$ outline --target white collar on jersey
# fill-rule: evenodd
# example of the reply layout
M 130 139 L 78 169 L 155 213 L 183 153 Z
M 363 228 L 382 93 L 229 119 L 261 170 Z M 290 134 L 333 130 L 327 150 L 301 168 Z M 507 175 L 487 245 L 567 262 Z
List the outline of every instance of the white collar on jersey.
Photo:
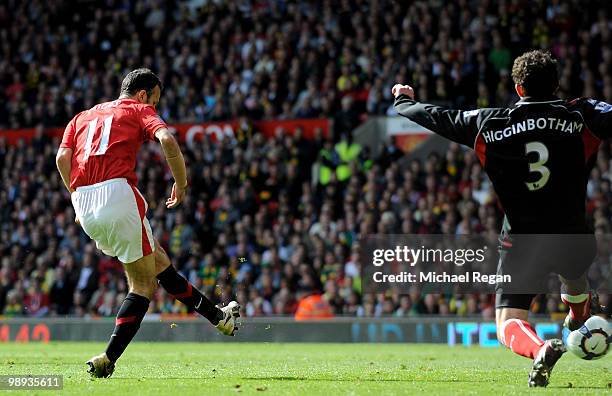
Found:
M 544 104 L 561 102 L 563 100 L 557 98 L 549 100 L 541 101 L 534 101 L 533 98 L 528 97 L 524 97 L 519 100 L 519 101 L 515 103 L 516 106 L 534 104 Z

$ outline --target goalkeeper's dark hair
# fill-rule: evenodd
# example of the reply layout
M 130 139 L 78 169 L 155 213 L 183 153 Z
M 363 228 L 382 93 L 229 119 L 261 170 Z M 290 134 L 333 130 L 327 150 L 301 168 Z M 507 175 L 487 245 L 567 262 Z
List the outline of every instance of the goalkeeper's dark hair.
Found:
M 540 50 L 535 50 L 524 53 L 515 59 L 512 69 L 512 76 L 514 83 L 522 86 L 526 96 L 535 97 L 545 97 L 552 96 L 558 88 L 559 80 L 557 66 L 557 62 L 548 51 Z
M 145 90 L 150 97 L 154 88 L 158 85 L 162 90 L 163 86 L 159 77 L 148 68 L 139 68 L 128 73 L 124 78 L 122 82 L 120 96 L 132 96 L 141 90 Z

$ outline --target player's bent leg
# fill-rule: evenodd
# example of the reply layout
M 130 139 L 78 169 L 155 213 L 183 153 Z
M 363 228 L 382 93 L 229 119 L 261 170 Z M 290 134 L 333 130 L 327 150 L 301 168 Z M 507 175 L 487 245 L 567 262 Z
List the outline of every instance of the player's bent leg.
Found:
M 237 330 L 237 324 L 236 320 L 239 316 L 239 306 L 237 302 L 233 301 L 229 303 L 226 307 L 219 308 L 215 305 L 195 287 L 176 271 L 167 254 L 156 239 L 155 241 L 155 263 L 157 278 L 161 286 L 169 293 L 184 304 L 209 320 L 222 334 L 233 336 Z
M 496 319 L 497 337 L 500 342 L 519 355 L 533 359 L 544 342 L 535 333 L 527 321 L 529 309 L 531 305 L 534 295 L 528 294 L 516 294 L 498 293 L 496 296 Z
M 551 373 L 556 363 L 566 351 L 566 348 L 561 339 L 550 339 L 545 342 L 534 359 L 532 368 L 529 374 L 528 385 L 531 387 L 546 387 L 549 382 Z
M 528 385 L 532 387 L 547 386 L 553 367 L 566 350 L 561 340 L 555 339 L 544 341 L 540 339 L 528 322 L 528 310 L 534 295 L 520 295 L 498 294 L 496 298 L 496 316 L 497 334 L 500 342 L 519 355 L 533 359 L 533 366 L 529 376 Z
M 169 257 L 165 250 L 162 248 L 157 239 L 154 239 L 155 249 L 155 267 L 156 275 L 162 272 L 172 265 Z
M 569 306 L 570 313 L 565 317 L 564 326 L 571 331 L 575 330 L 581 327 L 584 322 L 591 314 L 592 296 L 589 290 L 588 281 L 585 274 L 584 274 L 576 279 L 567 279 L 560 275 L 559 277 L 562 283 L 561 292 L 561 299 L 563 303 Z
M 155 277 L 156 273 L 155 266 L 155 259 L 154 252 L 133 262 L 124 265 L 129 287 L 129 292 L 135 294 L 151 299 L 157 287 L 157 283 Z
M 499 341 L 515 353 L 522 356 L 532 359 L 536 356 L 539 350 L 544 343 L 536 334 L 527 320 L 528 316 L 528 310 L 508 307 L 496 308 L 496 318 L 497 336 Z
M 155 275 L 155 260 L 152 253 L 131 263 L 125 264 L 126 273 L 129 286 L 129 292 L 122 304 L 117 315 L 114 330 L 106 349 L 105 353 L 94 357 L 87 362 L 90 374 L 95 377 L 110 377 L 114 370 L 115 363 L 125 350 L 137 332 L 149 306 L 150 300 L 156 288 Z

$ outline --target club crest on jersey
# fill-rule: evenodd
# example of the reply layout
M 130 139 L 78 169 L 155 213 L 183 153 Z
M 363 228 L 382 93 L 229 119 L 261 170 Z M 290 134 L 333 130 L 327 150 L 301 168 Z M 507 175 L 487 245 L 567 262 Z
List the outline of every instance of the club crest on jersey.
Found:
M 511 136 L 525 132 L 535 130 L 544 130 L 544 129 L 572 134 L 581 131 L 583 127 L 583 123 L 566 119 L 552 118 L 539 118 L 535 119 L 527 119 L 513 124 L 503 129 L 494 131 L 492 130 L 482 132 L 482 135 L 486 143 L 489 143 L 502 140 Z
M 605 102 L 599 101 L 593 99 L 589 99 L 588 102 L 593 105 L 595 110 L 600 112 L 601 113 L 607 113 L 612 111 L 612 105 Z

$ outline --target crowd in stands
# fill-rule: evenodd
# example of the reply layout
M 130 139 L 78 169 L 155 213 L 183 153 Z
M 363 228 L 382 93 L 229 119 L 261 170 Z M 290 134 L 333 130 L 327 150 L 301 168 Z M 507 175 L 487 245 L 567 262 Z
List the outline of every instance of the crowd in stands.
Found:
M 423 163 L 415 160 L 402 170 L 400 153 L 390 145 L 379 157 L 360 156 L 352 167 L 352 175 L 344 182 L 338 181 L 337 168 L 324 186 L 309 165 L 323 164 L 321 154 L 330 141 L 321 136 L 311 141 L 303 138 L 299 129 L 294 134 L 267 140 L 255 130 L 251 138 L 243 141 L 229 139 L 214 143 L 207 138 L 186 152 L 191 185 L 184 203 L 176 210 L 167 210 L 163 204 L 172 180 L 157 146 L 151 142 L 141 153 L 137 169 L 141 189 L 147 198 L 152 229 L 182 274 L 219 303 L 237 297 L 248 316 L 294 313 L 299 299 L 319 289 L 336 315 L 378 316 L 383 315 L 409 316 L 426 314 L 493 315 L 492 295 L 479 295 L 407 294 L 361 295 L 361 278 L 357 255 L 359 235 L 378 233 L 444 233 L 449 234 L 498 233 L 501 211 L 491 187 L 473 153 L 453 144 L 444 155 L 433 154 Z M 58 141 L 39 136 L 27 145 L 8 146 L 0 137 L 0 163 L 3 188 L 0 192 L 0 311 L 5 315 L 114 315 L 128 289 L 118 260 L 102 255 L 74 221 L 74 212 L 53 161 Z M 610 230 L 610 145 L 604 146 L 588 187 L 589 211 L 595 225 L 602 231 Z M 186 313 L 184 306 L 159 289 L 151 306 L 152 313 Z M 533 307 L 539 313 L 563 310 L 558 296 L 552 295 Z
M 513 58 L 528 48 L 549 48 L 560 61 L 562 96 L 601 96 L 612 101 L 612 62 L 610 3 L 605 1 L 529 1 L 525 0 L 433 2 L 422 1 L 358 0 L 324 1 L 243 0 L 239 1 L 198 0 L 182 1 L 109 0 L 104 3 L 36 0 L 28 1 L 10 0 L 0 3 L 0 104 L 0 127 L 11 128 L 64 124 L 77 112 L 116 97 L 122 76 L 133 68 L 145 66 L 157 72 L 166 85 L 158 112 L 168 122 L 223 120 L 247 114 L 251 119 L 333 117 L 340 111 L 342 98 L 349 97 L 357 113 L 382 114 L 392 111 L 390 88 L 396 81 L 414 83 L 418 98 L 463 107 L 507 105 L 515 99 L 509 72 Z M 355 116 L 345 127 L 350 127 L 360 120 Z
M 379 155 L 352 143 L 350 132 L 364 116 L 393 113 L 390 86 L 396 82 L 414 82 L 418 99 L 467 108 L 508 105 L 516 99 L 509 74 L 513 57 L 527 48 L 549 48 L 560 61 L 560 96 L 590 96 L 612 101 L 610 23 L 605 7 L 585 6 L 579 1 L 528 2 L 519 0 L 492 2 L 458 2 L 328 1 L 106 1 L 103 7 L 88 3 L 7 0 L 0 5 L 0 128 L 37 128 L 35 139 L 12 146 L 0 139 L 0 315 L 114 315 L 128 290 L 119 261 L 102 255 L 74 221 L 74 212 L 53 161 L 59 142 L 45 135 L 44 128 L 64 125 L 76 112 L 117 96 L 122 76 L 132 68 L 146 66 L 158 73 L 165 85 L 158 111 L 167 122 L 209 121 L 244 117 L 234 139 L 204 140 L 185 150 L 191 186 L 184 203 L 175 211 L 163 206 L 172 179 L 154 143 L 142 150 L 137 167 L 140 188 L 148 201 L 151 227 L 181 273 L 218 303 L 236 296 L 247 316 L 295 313 L 299 299 L 319 290 L 336 315 L 378 316 L 445 315 L 495 315 L 492 295 L 398 294 L 362 295 L 357 242 L 359 236 L 374 233 L 498 233 L 502 211 L 474 154 L 455 145 L 420 162 L 403 163 L 402 154 L 390 145 Z M 589 219 L 600 230 L 609 233 L 611 200 L 610 145 L 604 142 L 588 186 Z M 300 129 L 267 140 L 248 120 L 323 117 L 333 119 L 334 135 L 305 139 Z M 159 289 L 151 305 L 151 312 L 180 313 L 186 308 Z M 532 310 L 542 313 L 563 311 L 558 294 L 540 298 Z M 343 155 L 351 157 L 350 163 L 340 163 Z

